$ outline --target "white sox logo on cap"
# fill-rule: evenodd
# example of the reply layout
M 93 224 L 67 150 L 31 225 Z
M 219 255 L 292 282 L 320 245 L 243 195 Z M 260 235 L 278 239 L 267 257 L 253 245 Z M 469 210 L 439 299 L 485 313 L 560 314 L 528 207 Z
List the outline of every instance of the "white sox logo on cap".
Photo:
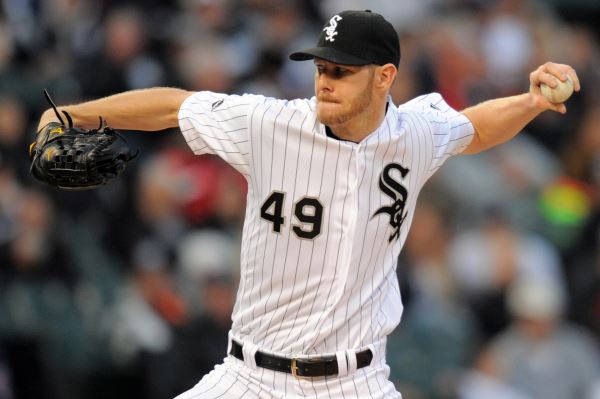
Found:
M 338 64 L 349 65 L 366 65 L 370 64 L 383 65 L 391 63 L 397 67 L 400 60 L 400 48 L 398 35 L 392 24 L 386 20 L 382 15 L 368 11 L 358 11 L 348 10 L 336 14 L 326 21 L 320 35 L 316 46 L 292 53 L 290 59 L 300 61 L 318 58 Z
M 339 33 L 336 31 L 337 27 L 337 22 L 343 19 L 338 15 L 334 15 L 330 20 L 330 25 L 322 29 L 326 32 L 326 36 L 325 40 L 332 42 L 336 41 L 335 40 L 334 36 L 335 36 Z

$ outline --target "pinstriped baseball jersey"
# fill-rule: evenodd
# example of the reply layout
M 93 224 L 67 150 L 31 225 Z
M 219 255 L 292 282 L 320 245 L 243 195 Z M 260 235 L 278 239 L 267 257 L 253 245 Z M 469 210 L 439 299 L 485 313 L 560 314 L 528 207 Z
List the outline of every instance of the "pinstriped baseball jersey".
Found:
M 258 346 L 260 350 L 285 356 L 328 354 L 382 342 L 400 321 L 402 306 L 395 270 L 397 258 L 406 238 L 419 192 L 424 184 L 449 156 L 459 153 L 471 142 L 474 128 L 467 118 L 447 105 L 438 93 L 428 94 L 397 107 L 389 100 L 385 118 L 379 128 L 359 143 L 334 139 L 326 134 L 326 127 L 316 119 L 316 99 L 280 100 L 254 95 L 226 95 L 200 91 L 185 100 L 179 112 L 180 126 L 186 141 L 195 154 L 217 154 L 244 175 L 248 182 L 247 203 L 241 250 L 241 278 L 234 311 L 231 334 L 235 339 Z

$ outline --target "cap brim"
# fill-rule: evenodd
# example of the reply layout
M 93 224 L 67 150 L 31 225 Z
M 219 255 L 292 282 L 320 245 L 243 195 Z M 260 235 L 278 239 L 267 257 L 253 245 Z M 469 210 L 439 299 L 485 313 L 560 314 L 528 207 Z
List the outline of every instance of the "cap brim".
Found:
M 316 58 L 324 59 L 324 60 L 338 64 L 347 65 L 367 65 L 373 62 L 351 55 L 342 52 L 333 48 L 327 47 L 314 47 L 290 54 L 289 59 L 296 61 L 304 61 Z

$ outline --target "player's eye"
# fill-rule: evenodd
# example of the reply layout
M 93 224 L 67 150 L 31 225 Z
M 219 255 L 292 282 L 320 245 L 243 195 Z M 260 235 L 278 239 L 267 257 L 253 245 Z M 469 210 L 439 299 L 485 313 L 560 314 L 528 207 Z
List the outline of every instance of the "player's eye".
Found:
M 336 66 L 332 71 L 332 76 L 337 79 L 342 78 L 352 73 L 352 71 L 353 70 L 342 67 Z
M 326 74 L 332 78 L 337 79 L 344 77 L 346 75 L 351 72 L 350 70 L 342 67 L 337 66 L 327 67 L 326 65 L 316 64 L 315 63 L 317 74 L 320 75 Z

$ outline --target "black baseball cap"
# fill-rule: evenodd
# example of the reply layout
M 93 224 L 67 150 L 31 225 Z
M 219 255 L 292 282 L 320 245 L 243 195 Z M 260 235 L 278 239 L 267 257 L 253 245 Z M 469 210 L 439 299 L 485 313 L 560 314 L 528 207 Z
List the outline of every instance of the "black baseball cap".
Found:
M 379 14 L 367 10 L 363 11 L 344 11 L 331 17 L 322 30 L 317 46 L 290 54 L 290 60 L 301 61 L 319 58 L 339 64 L 348 65 L 366 65 L 370 64 L 383 65 L 391 63 L 398 67 L 400 59 L 400 48 L 398 35 L 392 24 Z

